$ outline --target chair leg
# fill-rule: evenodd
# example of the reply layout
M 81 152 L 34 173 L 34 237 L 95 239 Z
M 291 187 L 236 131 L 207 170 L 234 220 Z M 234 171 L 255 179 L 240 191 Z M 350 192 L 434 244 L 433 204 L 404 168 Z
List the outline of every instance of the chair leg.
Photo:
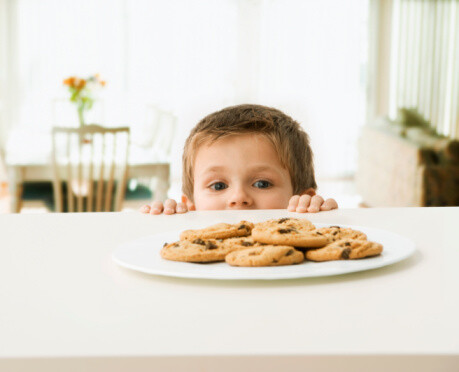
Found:
M 13 213 L 19 213 L 21 209 L 22 205 L 22 198 L 23 188 L 22 184 L 23 176 L 23 172 L 22 168 L 18 167 L 8 167 L 9 188 L 10 194 L 10 211 Z
M 55 212 L 59 212 L 59 213 L 63 212 L 63 199 L 61 183 L 57 181 L 53 181 L 53 194 L 54 198 Z
M 20 211 L 22 207 L 22 199 L 23 187 L 21 183 L 11 182 L 9 186 L 10 190 L 10 209 L 11 213 L 20 213 Z
M 18 184 L 17 186 L 16 184 L 15 196 L 15 200 L 14 213 L 20 213 L 20 212 L 22 208 L 22 200 L 23 188 L 23 184 Z

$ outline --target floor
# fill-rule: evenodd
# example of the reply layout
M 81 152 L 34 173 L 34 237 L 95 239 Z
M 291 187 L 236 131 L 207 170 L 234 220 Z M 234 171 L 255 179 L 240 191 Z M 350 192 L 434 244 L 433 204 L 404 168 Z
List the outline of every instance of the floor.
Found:
M 337 201 L 340 208 L 357 208 L 363 206 L 361 197 L 357 193 L 354 182 L 352 178 L 344 179 L 325 179 L 317 181 L 319 186 L 317 193 L 325 198 L 333 198 Z M 137 192 L 136 196 L 125 201 L 123 205 L 123 211 L 133 211 L 137 210 L 143 205 L 150 202 L 151 198 L 147 192 Z M 50 210 L 45 200 L 35 199 L 24 201 L 21 213 L 48 213 Z M 0 213 L 10 213 L 9 203 L 10 199 L 6 183 L 0 186 Z M 179 193 L 179 186 L 174 187 L 173 183 L 171 194 L 174 195 Z M 130 187 L 133 187 L 132 182 Z
M 22 200 L 22 206 L 21 213 L 50 213 L 52 206 L 52 189 L 49 184 L 47 191 L 42 184 L 38 184 L 31 190 L 27 192 L 26 200 Z M 139 185 L 135 182 L 130 184 L 131 190 L 126 191 L 127 198 L 123 203 L 123 211 L 129 211 L 138 210 L 143 205 L 147 203 L 151 200 L 151 193 L 143 185 Z M 8 192 L 7 185 L 0 185 L 0 214 L 10 213 L 10 196 Z

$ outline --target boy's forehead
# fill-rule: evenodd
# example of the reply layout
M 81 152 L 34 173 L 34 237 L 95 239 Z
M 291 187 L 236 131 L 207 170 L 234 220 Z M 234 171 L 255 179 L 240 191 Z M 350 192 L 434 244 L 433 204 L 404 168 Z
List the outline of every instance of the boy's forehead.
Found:
M 200 149 L 205 148 L 209 148 L 232 147 L 236 147 L 242 143 L 240 142 L 248 142 L 266 145 L 274 150 L 274 147 L 268 136 L 262 133 L 233 133 L 220 137 L 216 138 L 208 137 L 207 139 L 203 139 L 201 143 L 196 147 L 195 152 L 199 152 Z
M 255 156 L 259 154 L 274 155 L 277 157 L 277 153 L 275 148 L 271 141 L 263 134 L 251 133 L 249 134 L 231 134 L 214 140 L 210 139 L 204 141 L 196 147 L 194 159 L 206 157 L 210 154 L 214 156 L 221 154 L 235 155 L 244 154 Z
M 266 171 L 273 170 L 274 167 L 270 164 L 249 164 L 244 168 L 253 172 L 260 171 Z M 226 171 L 229 167 L 222 165 L 210 165 L 206 167 L 204 167 L 203 172 L 208 173 L 217 173 Z
M 207 173 L 220 173 L 237 168 L 247 172 L 257 172 L 275 170 L 279 168 L 284 168 L 280 161 L 278 154 L 274 146 L 266 136 L 258 134 L 247 134 L 243 135 L 234 135 L 225 137 L 212 142 L 209 141 L 198 148 L 196 154 L 194 161 L 195 175 Z

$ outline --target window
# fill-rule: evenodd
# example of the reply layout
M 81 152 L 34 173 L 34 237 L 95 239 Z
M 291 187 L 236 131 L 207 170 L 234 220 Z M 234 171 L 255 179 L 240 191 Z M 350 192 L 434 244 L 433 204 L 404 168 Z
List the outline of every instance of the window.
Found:
M 380 28 L 380 33 L 386 33 L 391 34 L 391 38 L 386 40 L 387 50 L 390 55 L 390 59 L 381 63 L 385 78 L 389 81 L 389 89 L 380 95 L 389 102 L 385 113 L 392 119 L 396 119 L 398 108 L 405 108 L 416 109 L 430 124 L 437 133 L 454 138 L 459 138 L 459 6 L 456 0 L 435 1 L 393 0 L 389 9 L 385 28 Z

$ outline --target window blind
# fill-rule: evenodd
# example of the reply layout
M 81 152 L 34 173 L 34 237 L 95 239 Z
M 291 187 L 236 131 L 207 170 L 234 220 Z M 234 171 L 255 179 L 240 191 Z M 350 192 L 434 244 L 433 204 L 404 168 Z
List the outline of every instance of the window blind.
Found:
M 399 108 L 414 108 L 429 121 L 432 127 L 437 133 L 454 138 L 459 138 L 459 101 L 459 0 L 394 0 L 392 17 L 391 70 L 389 101 L 389 116 L 394 119 Z

